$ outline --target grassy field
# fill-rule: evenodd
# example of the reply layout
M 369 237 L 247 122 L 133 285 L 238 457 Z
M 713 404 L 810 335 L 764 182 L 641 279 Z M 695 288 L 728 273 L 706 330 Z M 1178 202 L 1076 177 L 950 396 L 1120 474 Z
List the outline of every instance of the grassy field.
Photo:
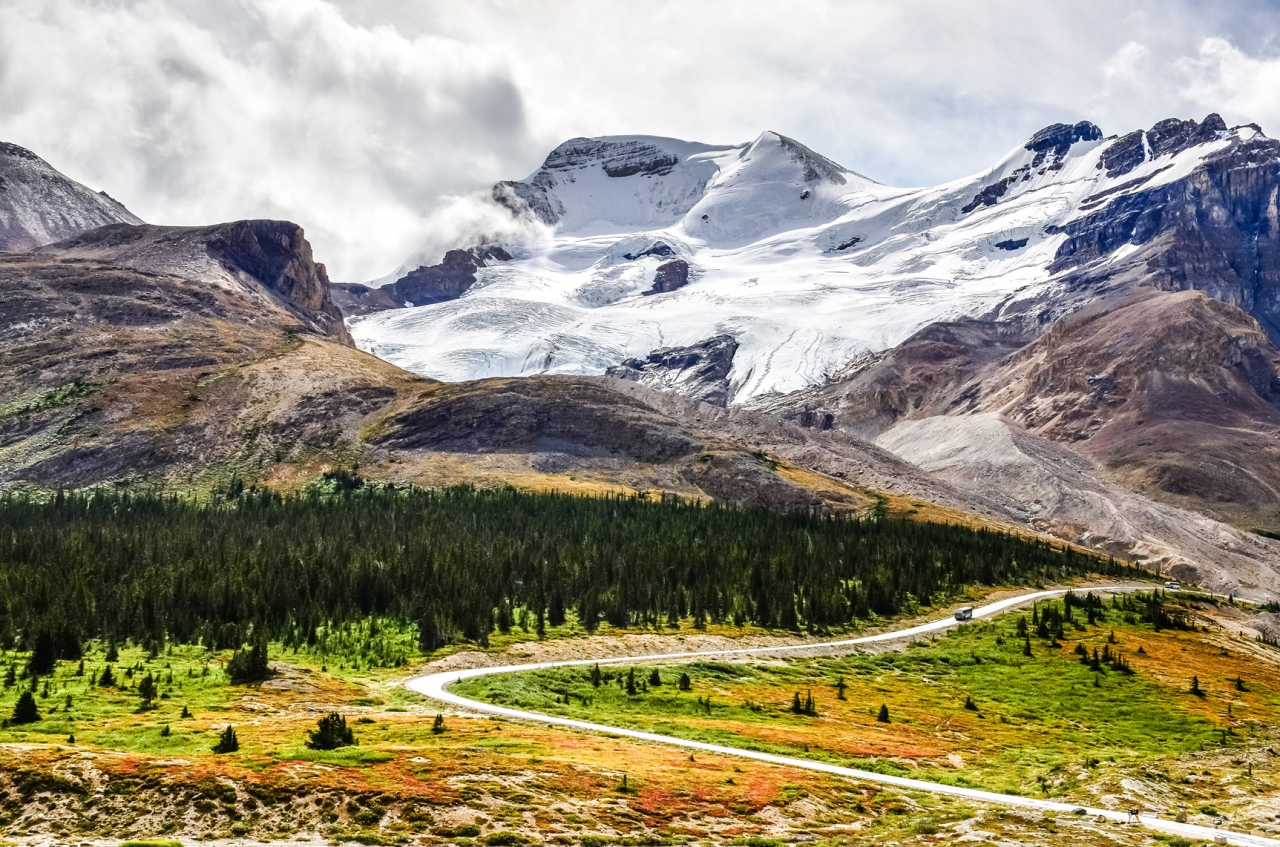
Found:
M 223 669 L 230 653 L 177 645 L 150 653 L 135 645 L 122 645 L 112 666 L 118 687 L 94 685 L 106 664 L 107 645 L 92 644 L 83 664 L 65 661 L 36 691 L 40 722 L 0 729 L 0 831 L 11 837 L 110 838 L 142 837 L 287 839 L 309 834 L 369 844 L 579 844 L 583 846 L 702 843 L 773 847 L 799 839 L 839 847 L 868 843 L 933 843 L 960 838 L 1031 843 L 1151 843 L 1140 831 L 985 808 L 724 757 L 704 756 L 607 737 L 447 713 L 444 733 L 431 731 L 437 707 L 399 685 L 412 673 L 413 633 L 367 622 L 296 652 L 272 645 L 272 680 L 232 686 Z M 636 695 L 626 694 L 629 665 L 605 667 L 597 688 L 587 669 L 494 677 L 468 682 L 465 693 L 545 711 L 1007 791 L 1095 800 L 1107 795 L 1166 811 L 1186 807 L 1194 820 L 1212 811 L 1260 815 L 1275 795 L 1269 756 L 1280 678 L 1269 649 L 1220 631 L 1162 630 L 1108 612 L 1108 621 L 1068 628 L 1057 648 L 1031 634 L 1032 657 L 1024 656 L 1015 613 L 907 648 L 846 657 L 635 667 Z M 330 752 L 306 749 L 307 732 L 330 709 L 345 713 L 359 745 Z M 1072 650 L 1078 643 L 1121 650 L 1135 672 L 1091 671 Z M 489 648 L 509 661 L 528 655 L 533 635 L 517 628 Z M 549 644 L 588 650 L 614 631 L 586 637 L 570 623 Z M 227 724 L 239 734 L 240 751 L 216 755 L 211 748 Z M 148 674 L 159 683 L 154 708 L 143 708 L 138 682 Z M 25 680 L 0 694 L 0 714 L 9 715 Z M 814 698 L 816 715 L 792 713 L 795 695 Z M 670 639 L 701 637 L 709 633 L 684 625 Z M 7 652 L 0 663 L 20 670 L 26 656 Z M 1202 612 L 1223 619 L 1244 613 L 1227 607 Z M 763 632 L 726 630 L 709 634 L 759 638 Z M 690 674 L 691 691 L 678 692 L 679 674 Z M 1205 696 L 1187 691 L 1197 674 Z M 875 719 L 883 703 L 891 722 Z
M 1018 636 L 1019 613 L 960 627 L 906 649 L 831 658 L 602 667 L 597 686 L 591 669 L 574 668 L 477 678 L 457 685 L 456 693 L 506 705 L 614 725 L 1010 793 L 1098 802 L 1103 796 L 1128 794 L 1121 781 L 1132 776 L 1157 775 L 1162 788 L 1148 799 L 1165 807 L 1229 806 L 1243 797 L 1270 795 L 1274 775 L 1267 747 L 1280 710 L 1280 666 L 1275 649 L 1213 629 L 1155 629 L 1109 606 L 1092 626 L 1080 611 L 1058 640 Z M 1119 653 L 1131 671 L 1126 673 L 1101 660 L 1095 670 L 1076 651 Z M 1199 760 L 1221 761 L 1205 776 Z M 683 673 L 691 680 L 688 692 L 676 685 Z M 1190 693 L 1194 676 L 1202 693 Z M 889 722 L 879 720 L 883 705 Z

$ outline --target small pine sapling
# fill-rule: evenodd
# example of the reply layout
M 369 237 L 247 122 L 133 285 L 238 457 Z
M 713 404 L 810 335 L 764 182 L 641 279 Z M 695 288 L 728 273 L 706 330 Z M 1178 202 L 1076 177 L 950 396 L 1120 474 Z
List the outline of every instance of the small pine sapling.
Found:
M 217 743 L 212 749 L 214 753 L 224 754 L 236 752 L 240 749 L 237 736 L 233 727 L 229 724 L 221 734 Z
M 317 729 L 309 732 L 309 737 L 305 745 L 308 749 L 321 750 L 331 750 L 347 746 L 354 746 L 356 742 L 353 732 L 347 725 L 344 717 L 338 713 L 334 712 L 327 715 L 319 720 Z

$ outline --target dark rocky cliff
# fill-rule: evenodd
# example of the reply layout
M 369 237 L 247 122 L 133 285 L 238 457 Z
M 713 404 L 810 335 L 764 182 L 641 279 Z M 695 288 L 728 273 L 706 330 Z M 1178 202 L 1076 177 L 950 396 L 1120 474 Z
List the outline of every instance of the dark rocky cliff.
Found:
M 1258 135 L 1211 154 L 1185 178 L 1144 191 L 1139 182 L 1098 201 L 1091 211 L 1058 229 L 1068 236 L 1056 254 L 1051 271 L 1058 273 L 1080 272 L 1076 278 L 1096 283 L 1110 275 L 1104 267 L 1090 273 L 1088 265 L 1129 244 L 1143 248 L 1129 263 L 1144 262 L 1142 284 L 1170 291 L 1194 289 L 1241 308 L 1257 319 L 1274 342 L 1280 342 L 1280 222 L 1277 210 L 1277 193 L 1280 189 L 1280 142 Z M 1202 122 L 1169 120 L 1160 122 L 1144 135 L 1151 155 L 1156 160 L 1217 138 L 1227 128 L 1216 114 Z M 1145 155 L 1140 132 L 1114 141 L 1099 164 L 1118 174 L 1126 173 Z
M 93 260 L 140 270 L 177 275 L 194 281 L 206 280 L 220 268 L 243 285 L 261 286 L 276 297 L 278 303 L 302 321 L 301 328 L 353 344 L 333 301 L 325 265 L 316 262 L 301 226 L 288 221 L 248 220 L 201 227 L 168 227 L 145 225 L 114 224 L 97 228 L 77 237 L 40 248 L 41 254 Z

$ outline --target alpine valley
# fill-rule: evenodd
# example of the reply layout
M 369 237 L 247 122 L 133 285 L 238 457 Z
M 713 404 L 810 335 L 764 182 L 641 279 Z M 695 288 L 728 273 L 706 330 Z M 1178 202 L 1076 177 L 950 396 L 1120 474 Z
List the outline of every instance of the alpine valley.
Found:
M 528 178 L 493 185 L 491 199 L 525 236 L 475 238 L 374 284 L 332 283 L 296 223 L 251 220 L 189 228 L 146 225 L 114 200 L 64 177 L 30 150 L 0 145 L 0 486 L 41 490 L 102 485 L 208 492 L 237 481 L 289 491 L 353 464 L 364 479 L 431 486 L 459 483 L 581 493 L 655 492 L 770 509 L 892 513 L 1054 537 L 1228 593 L 1267 601 L 1280 596 L 1280 146 L 1254 125 L 1231 127 L 1212 115 L 1109 136 L 1089 122 L 1046 126 L 985 172 L 933 188 L 889 188 L 774 132 L 729 147 L 642 136 L 570 139 Z

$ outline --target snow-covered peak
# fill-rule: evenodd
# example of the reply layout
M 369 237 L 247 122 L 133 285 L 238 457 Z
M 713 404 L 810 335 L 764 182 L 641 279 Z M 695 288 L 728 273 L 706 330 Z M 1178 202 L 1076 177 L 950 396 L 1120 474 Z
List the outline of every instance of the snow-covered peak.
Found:
M 0 142 L 0 252 L 26 252 L 43 245 L 70 238 L 100 226 L 116 223 L 139 224 L 143 222 L 122 205 L 104 193 L 96 192 L 66 177 L 34 153 L 17 145 Z
M 514 210 L 530 213 L 561 232 L 620 232 L 668 226 L 680 220 L 701 197 L 708 182 L 719 172 L 722 160 L 733 158 L 743 147 L 709 145 L 651 136 L 615 136 L 611 137 L 571 139 L 553 150 L 539 169 L 522 181 L 501 183 L 493 189 L 495 198 Z
M 930 322 L 1030 308 L 1062 293 L 1055 272 L 1070 255 L 1101 266 L 1132 254 L 1150 234 L 1137 223 L 1146 193 L 1161 191 L 1221 156 L 1241 157 L 1241 163 L 1280 162 L 1280 148 L 1252 125 L 1228 129 L 1217 115 L 1200 122 L 1171 120 L 1126 135 L 1107 137 L 1092 123 L 1054 124 L 1032 135 L 985 171 L 931 188 L 895 188 L 878 184 L 777 133 L 767 132 L 746 145 L 714 146 L 646 136 L 576 139 L 559 146 L 530 178 L 496 187 L 516 214 L 537 215 L 552 229 L 541 241 L 510 250 L 517 259 L 479 270 L 474 286 L 455 301 L 354 319 L 350 328 L 361 346 L 410 369 L 445 380 L 538 373 L 598 374 L 627 359 L 645 359 L 653 350 L 692 347 L 714 337 L 731 336 L 736 344 L 727 392 L 734 402 L 820 383 L 856 356 L 894 346 Z M 677 287 L 655 284 L 681 263 Z

